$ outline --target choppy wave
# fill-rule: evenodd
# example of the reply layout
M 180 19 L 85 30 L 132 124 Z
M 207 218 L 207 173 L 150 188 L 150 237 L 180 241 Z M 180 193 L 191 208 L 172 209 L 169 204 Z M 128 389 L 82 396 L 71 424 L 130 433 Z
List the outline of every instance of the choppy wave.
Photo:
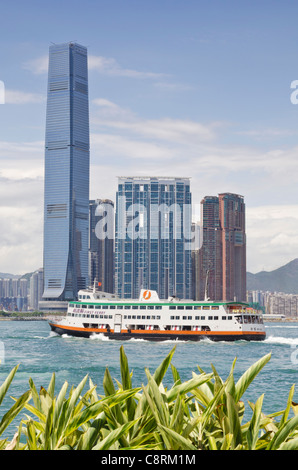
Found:
M 275 336 L 270 336 L 264 340 L 265 343 L 285 345 L 298 346 L 298 338 L 281 337 Z
M 97 341 L 110 341 L 110 339 L 102 333 L 92 333 L 89 338 L 89 339 Z

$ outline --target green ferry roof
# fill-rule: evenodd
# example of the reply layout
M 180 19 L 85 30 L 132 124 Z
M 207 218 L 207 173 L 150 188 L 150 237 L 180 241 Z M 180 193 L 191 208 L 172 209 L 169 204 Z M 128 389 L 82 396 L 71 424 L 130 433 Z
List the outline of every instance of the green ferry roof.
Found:
M 140 306 L 144 305 L 148 306 L 152 305 L 153 306 L 191 306 L 205 306 L 212 305 L 216 306 L 225 305 L 230 305 L 249 306 L 249 304 L 245 302 L 230 301 L 212 302 L 203 302 L 205 301 L 197 302 L 164 302 L 160 302 L 130 301 L 125 302 L 120 300 L 100 301 L 100 299 L 94 300 L 96 301 L 92 301 L 88 300 L 71 301 L 69 305 L 77 304 L 92 305 L 96 304 L 103 305 L 117 305 L 122 306 L 133 305 Z

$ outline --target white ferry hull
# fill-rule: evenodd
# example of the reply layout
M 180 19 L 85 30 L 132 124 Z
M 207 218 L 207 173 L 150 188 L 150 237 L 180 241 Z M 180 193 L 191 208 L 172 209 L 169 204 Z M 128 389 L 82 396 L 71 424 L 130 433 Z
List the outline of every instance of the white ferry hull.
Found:
M 122 330 L 119 332 L 109 329 L 87 328 L 75 327 L 66 325 L 50 323 L 51 330 L 57 334 L 88 338 L 93 335 L 100 334 L 112 340 L 117 340 L 124 341 L 132 339 L 139 339 L 151 341 L 199 341 L 207 338 L 212 341 L 237 341 L 241 340 L 252 341 L 263 341 L 266 337 L 266 333 L 257 331 L 205 331 L 159 330 Z

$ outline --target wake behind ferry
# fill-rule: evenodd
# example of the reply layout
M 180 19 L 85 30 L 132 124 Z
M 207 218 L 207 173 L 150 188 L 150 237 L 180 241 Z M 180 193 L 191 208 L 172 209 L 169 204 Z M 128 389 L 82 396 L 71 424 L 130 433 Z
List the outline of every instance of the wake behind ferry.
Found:
M 171 297 L 166 300 L 160 300 L 156 291 L 141 289 L 139 299 L 134 300 L 120 299 L 116 295 L 98 291 L 94 287 L 78 292 L 78 301 L 73 301 L 68 304 L 67 314 L 60 322 L 49 322 L 52 331 L 60 335 L 67 335 L 81 337 L 89 337 L 95 335 L 102 335 L 110 339 L 117 340 L 141 339 L 155 341 L 175 340 L 196 341 L 207 338 L 213 341 L 234 341 L 238 340 L 257 341 L 264 340 L 266 336 L 262 315 L 258 311 L 251 309 L 247 303 L 240 302 L 189 301 Z

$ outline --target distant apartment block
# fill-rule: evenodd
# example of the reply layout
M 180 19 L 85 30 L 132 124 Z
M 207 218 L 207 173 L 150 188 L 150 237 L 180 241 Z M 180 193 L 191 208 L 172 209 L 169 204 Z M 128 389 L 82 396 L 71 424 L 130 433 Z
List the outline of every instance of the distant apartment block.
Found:
M 267 314 L 279 315 L 284 315 L 287 317 L 298 318 L 298 294 L 290 294 L 279 292 L 250 291 L 247 291 L 247 301 L 257 303 L 264 308 L 264 312 Z
M 24 278 L 21 279 L 17 278 L 9 278 L 5 279 L 0 279 L 0 310 L 17 311 L 27 311 L 28 305 L 28 280 Z
M 98 199 L 89 201 L 89 273 L 90 285 L 96 285 L 97 289 L 105 292 L 112 293 L 114 292 L 114 202 L 107 199 Z
M 39 307 L 39 302 L 41 301 L 43 292 L 43 268 L 38 269 L 40 270 L 35 271 L 32 275 L 30 279 L 30 284 L 29 305 L 30 309 L 34 311 L 38 311 Z
M 246 245 L 245 222 L 245 206 L 243 196 L 230 193 L 223 193 L 216 196 L 206 196 L 201 202 L 201 226 L 202 244 L 201 248 L 193 253 L 194 290 L 194 296 L 196 300 L 204 299 L 206 287 L 208 296 L 211 300 L 231 300 L 246 301 Z

